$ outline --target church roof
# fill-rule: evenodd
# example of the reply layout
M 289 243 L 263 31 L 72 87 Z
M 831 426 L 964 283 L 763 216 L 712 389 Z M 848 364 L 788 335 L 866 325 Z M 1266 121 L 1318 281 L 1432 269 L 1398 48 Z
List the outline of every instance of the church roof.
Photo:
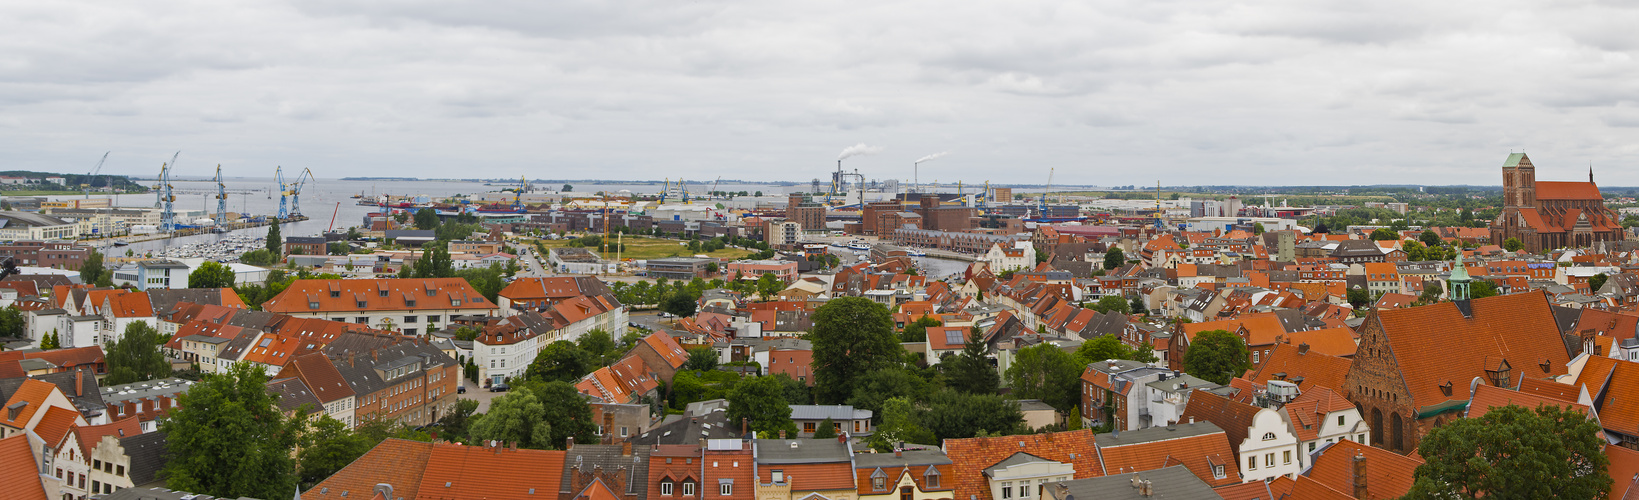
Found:
M 1572 181 L 1538 181 L 1534 184 L 1536 188 L 1535 197 L 1539 200 L 1599 200 L 1603 199 L 1596 184 L 1592 182 Z

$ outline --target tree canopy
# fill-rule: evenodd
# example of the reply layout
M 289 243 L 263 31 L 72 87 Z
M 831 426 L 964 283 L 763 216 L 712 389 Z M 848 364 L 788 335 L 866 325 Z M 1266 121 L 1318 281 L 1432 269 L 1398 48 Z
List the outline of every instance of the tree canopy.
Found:
M 1104 270 L 1113 270 L 1125 264 L 1125 258 L 1124 253 L 1119 247 L 1112 247 L 1106 252 L 1103 263 Z
M 1250 367 L 1249 352 L 1243 340 L 1238 336 L 1225 330 L 1210 330 L 1197 333 L 1187 348 L 1184 358 L 1185 373 L 1219 384 L 1227 385 L 1232 378 L 1242 375 Z
M 900 338 L 900 342 L 926 342 L 926 329 L 930 327 L 935 327 L 942 326 L 942 322 L 936 317 L 931 315 L 921 317 L 905 326 L 901 333 Z
M 82 283 L 93 284 L 100 287 L 105 286 L 112 286 L 112 271 L 106 268 L 104 262 L 104 257 L 100 252 L 93 250 L 88 255 L 83 262 L 79 271 Z
M 105 357 L 108 367 L 108 374 L 104 382 L 108 385 L 117 385 L 156 379 L 170 376 L 172 372 L 170 364 L 159 350 L 161 338 L 158 332 L 144 321 L 136 321 L 129 324 L 120 339 L 109 347 Z
M 664 312 L 672 314 L 678 317 L 688 317 L 694 315 L 698 307 L 697 300 L 697 296 L 691 294 L 686 291 L 681 290 L 667 294 L 660 303 L 660 309 Z
M 857 297 L 844 297 L 834 299 L 816 309 L 812 316 L 814 327 L 808 338 L 812 346 L 814 389 L 820 404 L 840 404 L 853 394 L 854 378 L 871 370 L 894 365 L 903 359 L 903 350 L 894 334 L 892 317 L 886 307 L 868 299 Z
M 1507 251 L 1512 252 L 1516 252 L 1523 249 L 1524 245 L 1518 238 L 1510 237 L 1504 240 L 1502 247 Z
M 1110 313 L 1129 314 L 1132 312 L 1129 301 L 1117 295 L 1109 295 L 1101 298 L 1095 303 L 1089 306 L 1089 308 L 1102 313 Z
M 303 416 L 287 417 L 277 408 L 277 396 L 267 389 L 267 374 L 253 363 L 233 363 L 225 373 L 206 374 L 178 397 L 178 404 L 159 424 L 160 430 L 167 433 L 167 447 L 170 458 L 161 474 L 169 488 L 220 497 L 293 498 L 298 486 L 298 475 L 292 454 L 303 426 Z
M 1153 349 L 1135 348 L 1126 345 L 1113 335 L 1107 334 L 1085 342 L 1074 353 L 1075 361 L 1083 366 L 1093 363 L 1109 360 L 1129 360 L 1150 363 L 1158 361 Z
M 1599 435 L 1601 425 L 1581 412 L 1550 405 L 1540 406 L 1534 410 L 1515 405 L 1492 409 L 1480 418 L 1456 419 L 1434 429 L 1418 444 L 1418 451 L 1426 462 L 1415 470 L 1416 480 L 1406 499 L 1481 498 L 1496 499 L 1579 498 L 1602 498 L 1609 493 L 1613 481 L 1608 472 L 1609 460 L 1604 451 L 1605 442 Z
M 539 352 L 526 371 L 526 376 L 532 380 L 573 382 L 596 368 L 592 355 L 583 350 L 573 342 L 566 340 L 558 340 L 549 344 Z
M 731 426 L 736 425 L 744 419 L 751 430 L 762 433 L 766 436 L 776 435 L 782 430 L 787 432 L 789 436 L 796 437 L 797 430 L 795 424 L 791 419 L 791 407 L 785 396 L 786 389 L 781 381 L 771 376 L 748 378 L 737 383 L 729 392 L 727 398 L 729 405 L 727 414 Z
M 1086 364 L 1079 363 L 1068 353 L 1061 348 L 1050 343 L 1041 343 L 1033 346 L 1020 349 L 1006 372 L 1007 379 L 1015 397 L 1022 399 L 1038 399 L 1062 412 L 1067 412 L 1080 402 L 1080 377 Z
M 188 288 L 233 288 L 236 276 L 234 271 L 228 265 L 206 260 L 188 276 Z
M 974 394 L 996 394 L 1000 384 L 1000 377 L 996 369 L 990 362 L 987 356 L 987 346 L 984 342 L 981 330 L 975 326 L 970 331 L 968 340 L 960 354 L 946 358 L 940 364 L 947 378 L 948 384 L 951 388 L 962 392 Z
M 282 247 L 283 239 L 281 233 L 280 222 L 276 219 L 270 218 L 271 221 L 266 236 L 265 247 L 274 259 L 274 261 L 278 261 L 280 256 L 282 256 Z

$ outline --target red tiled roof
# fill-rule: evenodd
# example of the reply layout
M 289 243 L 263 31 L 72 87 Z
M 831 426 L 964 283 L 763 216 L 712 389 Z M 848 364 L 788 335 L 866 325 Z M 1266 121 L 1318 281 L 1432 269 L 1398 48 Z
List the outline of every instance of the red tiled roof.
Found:
M 1258 414 L 1262 408 L 1248 404 L 1236 402 L 1227 397 L 1201 390 L 1195 390 L 1189 396 L 1189 400 L 1184 411 L 1179 415 L 1180 421 L 1203 421 L 1212 423 L 1223 429 L 1231 449 L 1238 453 L 1238 447 L 1246 440 Z
M 24 359 L 38 359 L 46 361 L 65 369 L 82 366 L 91 366 L 105 363 L 105 355 L 100 345 L 83 347 L 59 349 L 24 354 Z
M 1492 409 L 1512 405 L 1517 405 L 1527 408 L 1535 408 L 1541 405 L 1553 405 L 1587 414 L 1589 410 L 1588 406 L 1533 395 L 1480 383 L 1473 395 L 1465 418 L 1481 418 Z
M 595 479 L 580 492 L 576 493 L 575 500 L 618 500 L 623 497 L 614 491 L 599 477 Z
M 1240 477 L 1237 456 L 1233 450 L 1225 433 L 1221 431 L 1185 437 L 1114 446 L 1100 446 L 1100 452 L 1107 471 L 1118 473 L 1153 470 L 1171 465 L 1182 464 L 1203 481 L 1214 487 L 1238 483 Z M 1224 466 L 1225 474 L 1222 479 L 1217 479 L 1212 470 L 1214 465 Z
M 121 439 L 142 434 L 141 422 L 138 416 L 134 415 L 107 424 L 92 426 L 78 426 L 73 429 L 77 441 L 83 455 L 90 456 L 92 451 L 103 436 L 111 435 Z
M 1355 331 L 1345 327 L 1335 327 L 1316 330 L 1312 330 L 1288 333 L 1283 336 L 1283 342 L 1294 346 L 1309 345 L 1310 352 L 1341 357 L 1353 356 L 1358 348 Z
M 1337 491 L 1353 491 L 1354 477 L 1353 460 L 1355 456 L 1362 455 L 1366 458 L 1367 494 L 1368 499 L 1388 499 L 1399 498 L 1408 492 L 1414 480 L 1414 470 L 1424 462 L 1419 458 L 1404 456 L 1382 449 L 1370 447 L 1345 439 L 1331 445 L 1320 452 L 1315 458 L 1306 476 Z
M 1523 293 L 1470 300 L 1472 315 L 1466 318 L 1455 304 L 1449 302 L 1403 309 L 1372 311 L 1366 320 L 1379 322 L 1412 399 L 1411 405 L 1424 408 L 1467 397 L 1462 391 L 1454 391 L 1450 397 L 1442 392 L 1441 386 L 1448 383 L 1460 385 L 1487 374 L 1485 370 L 1506 360 L 1511 367 L 1511 378 L 1546 378 L 1566 374 L 1569 359 L 1546 295 L 1542 293 Z M 1451 349 L 1452 338 L 1462 338 L 1463 349 Z
M 1276 339 L 1286 333 L 1285 329 L 1280 320 L 1274 313 L 1256 313 L 1242 315 L 1235 319 L 1183 324 L 1182 328 L 1187 338 L 1193 339 L 1194 335 L 1200 332 L 1212 330 L 1225 330 L 1235 334 L 1243 326 L 1247 331 L 1246 342 L 1249 346 L 1265 345 L 1275 343 Z
M 314 352 L 293 357 L 276 378 L 299 377 L 321 403 L 327 403 L 355 395 L 341 374 L 323 353 Z
M 964 499 L 993 500 L 983 471 L 1021 451 L 1046 459 L 1073 464 L 1075 468 L 1074 480 L 1104 476 L 1105 472 L 1099 461 L 1092 430 L 1085 430 L 1040 434 L 981 438 L 945 439 L 943 446 L 948 456 L 952 461 L 954 494 L 954 498 Z
M 1355 410 L 1354 406 L 1340 394 L 1327 387 L 1316 386 L 1304 392 L 1282 407 L 1289 417 L 1293 431 L 1300 441 L 1310 441 L 1317 438 L 1326 417 L 1333 412 Z
M 685 350 L 669 335 L 661 330 L 643 338 L 645 342 L 674 368 L 681 367 L 686 361 L 688 356 Z
M 1602 392 L 1619 396 L 1605 398 L 1598 408 L 1598 414 L 1604 428 L 1629 430 L 1639 428 L 1639 402 L 1639 398 L 1627 396 L 1639 388 L 1639 363 L 1611 358 L 1599 357 L 1589 357 L 1576 382 L 1576 386 L 1585 386 L 1591 395 L 1596 395 Z
M 21 499 L 47 499 L 47 494 L 43 485 L 38 465 L 35 461 L 27 436 L 22 433 L 5 439 L 0 439 L 0 484 L 4 484 L 8 496 Z
M 276 313 L 289 314 L 372 311 L 430 310 L 446 310 L 450 309 L 473 310 L 495 309 L 496 305 L 485 298 L 461 278 L 417 278 L 413 279 L 310 279 L 296 280 L 281 294 L 263 304 L 263 310 Z M 337 290 L 338 296 L 332 298 L 330 290 Z M 314 301 L 318 304 L 317 310 L 309 307 Z M 408 305 L 408 300 L 416 300 L 415 306 Z M 433 296 L 426 295 L 426 290 L 433 290 Z M 386 290 L 386 297 L 381 296 L 381 290 Z M 357 306 L 360 301 L 364 302 L 364 307 Z
M 425 498 L 418 492 L 434 444 L 393 438 L 383 441 L 371 450 L 301 495 L 302 500 L 320 500 L 363 499 L 368 498 L 376 484 L 383 483 L 393 486 L 394 496 L 409 499 Z M 449 494 L 430 498 L 453 498 Z
M 85 421 L 77 411 L 58 406 L 51 406 L 46 409 L 44 414 L 34 427 L 34 431 L 44 442 L 54 446 L 60 443 L 64 436 L 76 425 Z
M 805 491 L 839 490 L 844 489 L 852 490 L 856 489 L 852 465 L 848 462 L 835 462 L 833 463 L 819 463 L 785 464 L 778 466 L 783 472 L 792 492 Z M 759 483 L 773 483 L 772 474 L 774 467 L 762 467 L 757 470 Z
M 1268 483 L 1261 481 L 1250 482 L 1214 488 L 1213 492 L 1226 500 L 1268 500 L 1272 498 Z
M 1608 473 L 1614 482 L 1608 498 L 1621 499 L 1630 498 L 1629 494 L 1639 494 L 1639 477 L 1639 451 L 1634 450 L 1616 445 L 1606 445 L 1605 452 L 1609 460 Z
M 1565 402 L 1576 402 L 1580 397 L 1579 386 L 1538 379 L 1524 379 L 1517 390 L 1522 393 Z
M 1603 203 L 1603 199 L 1596 184 L 1592 182 L 1569 181 L 1536 181 L 1535 186 L 1535 197 L 1539 200 L 1597 200 Z
M 1354 500 L 1352 494 L 1346 493 L 1328 486 L 1306 476 L 1298 476 L 1292 485 L 1288 498 L 1295 500 L 1299 499 L 1306 500 Z
M 1351 359 L 1332 356 L 1313 351 L 1301 354 L 1298 346 L 1283 343 L 1277 345 L 1266 360 L 1254 370 L 1247 374 L 1248 380 L 1261 385 L 1267 384 L 1269 380 L 1279 380 L 1276 375 L 1284 372 L 1286 382 L 1302 377 L 1302 381 L 1298 383 L 1300 391 L 1307 391 L 1316 386 L 1338 388 L 1345 387 L 1344 381 L 1352 365 Z
M 24 380 L 4 406 L 8 411 L 0 414 L 0 424 L 4 424 L 17 429 L 24 429 L 31 420 L 35 412 L 40 411 L 51 394 L 57 390 L 57 386 L 51 383 L 38 380 L 32 378 Z M 10 408 L 17 403 L 24 403 L 15 418 L 10 418 Z

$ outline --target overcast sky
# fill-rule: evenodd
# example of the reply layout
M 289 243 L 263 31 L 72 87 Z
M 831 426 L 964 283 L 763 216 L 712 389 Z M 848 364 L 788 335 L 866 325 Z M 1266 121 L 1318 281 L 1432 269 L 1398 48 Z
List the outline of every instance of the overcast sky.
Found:
M 1510 149 L 1526 149 L 1543 179 L 1583 179 L 1591 161 L 1602 185 L 1639 185 L 1639 4 L 1629 1 L 1289 1 L 1235 2 L 1145 0 L 832 2 L 683 0 L 335 1 L 7 2 L 0 6 L 0 168 L 84 173 L 109 149 L 107 172 L 150 176 L 178 149 L 180 173 L 207 176 L 219 162 L 231 175 L 270 176 L 275 165 L 312 168 L 320 177 L 365 176 L 477 177 L 801 180 L 828 175 L 842 149 L 860 142 L 883 150 L 843 162 L 871 178 L 910 179 L 914 159 L 948 149 L 951 155 L 922 165 L 922 181 L 1042 183 L 1056 167 L 1055 184 L 1500 184 L 1500 166 Z

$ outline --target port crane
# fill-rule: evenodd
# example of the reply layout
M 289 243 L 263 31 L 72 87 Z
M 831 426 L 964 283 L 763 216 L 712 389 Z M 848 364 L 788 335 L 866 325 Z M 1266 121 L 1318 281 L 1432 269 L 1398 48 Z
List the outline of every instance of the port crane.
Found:
M 314 179 L 310 169 L 304 168 L 292 185 L 290 193 L 291 197 L 291 216 L 299 217 L 303 215 L 301 211 L 299 199 L 303 188 L 306 182 Z
M 89 171 L 85 179 L 82 181 L 81 186 L 84 193 L 84 197 L 88 200 L 92 180 L 99 172 L 111 151 L 110 152 L 106 152 L 93 169 Z
M 217 193 L 215 196 L 217 200 L 216 221 L 218 225 L 226 223 L 227 203 L 227 199 L 224 182 L 223 182 L 221 165 L 219 164 L 216 170 Z
M 164 201 L 164 179 L 160 179 L 160 182 L 154 186 L 154 188 L 156 195 L 156 201 L 155 208 L 161 208 Z M 174 165 L 180 153 L 180 150 L 174 154 L 172 159 L 168 163 L 162 164 L 162 177 L 166 171 L 164 165 Z
M 172 192 L 171 173 L 174 169 L 174 162 L 177 155 L 173 155 L 173 163 L 163 164 L 160 176 L 159 193 L 158 197 L 162 208 L 160 230 L 167 233 L 173 232 L 176 228 L 173 204 L 176 198 Z
M 520 185 L 518 189 L 515 193 L 513 209 L 518 212 L 524 212 L 523 204 L 521 202 L 521 194 L 528 189 L 528 185 L 526 177 L 522 176 L 520 178 Z
M 282 166 L 276 166 L 276 180 L 280 195 L 279 209 L 276 216 L 280 219 L 285 219 L 289 214 L 287 208 L 287 198 L 288 190 L 282 172 Z
M 1048 208 L 1047 201 L 1048 193 L 1050 193 L 1052 179 L 1056 168 L 1050 168 L 1049 178 L 1039 202 L 1038 217 L 1045 218 L 1048 216 Z

